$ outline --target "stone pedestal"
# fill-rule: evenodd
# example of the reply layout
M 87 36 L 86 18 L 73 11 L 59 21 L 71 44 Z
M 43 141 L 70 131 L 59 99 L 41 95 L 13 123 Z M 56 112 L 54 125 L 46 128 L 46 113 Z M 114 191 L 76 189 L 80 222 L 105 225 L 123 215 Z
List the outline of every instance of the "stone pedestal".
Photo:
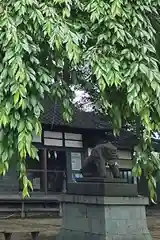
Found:
M 137 185 L 135 184 L 129 184 L 123 179 L 115 179 L 95 178 L 83 178 L 81 179 L 77 179 L 78 182 L 76 184 L 74 183 L 69 183 L 68 186 L 68 193 L 71 194 L 81 195 L 100 196 L 110 196 L 114 197 L 125 196 L 136 196 L 138 195 L 137 190 Z
M 58 240 L 124 240 L 150 240 L 152 239 L 147 227 L 146 220 L 146 216 L 145 207 L 148 203 L 148 199 L 139 196 L 133 197 L 124 197 L 116 196 L 118 197 L 98 196 L 76 195 L 67 194 L 62 196 L 62 226 L 58 236 L 57 237 Z

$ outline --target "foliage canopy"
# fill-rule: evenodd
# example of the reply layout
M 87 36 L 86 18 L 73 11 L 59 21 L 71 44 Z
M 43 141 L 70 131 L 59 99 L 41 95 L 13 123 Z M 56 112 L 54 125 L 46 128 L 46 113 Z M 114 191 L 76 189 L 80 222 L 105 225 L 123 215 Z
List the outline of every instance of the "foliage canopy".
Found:
M 143 169 L 152 190 L 155 183 L 153 175 L 159 167 L 159 162 L 152 153 L 151 144 L 151 133 L 160 130 L 160 75 L 155 47 L 156 33 L 149 16 L 158 14 L 157 10 L 160 6 L 160 1 L 154 0 L 83 0 L 50 0 L 46 1 L 40 0 L 0 0 L 0 126 L 1 130 L 0 155 L 0 173 L 5 174 L 8 169 L 10 160 L 15 152 L 19 155 L 17 161 L 24 187 L 23 196 L 28 195 L 28 185 L 31 185 L 26 176 L 25 158 L 27 154 L 33 158 L 37 157 L 37 150 L 32 144 L 32 133 L 41 134 L 40 114 L 43 110 L 41 102 L 46 92 L 62 103 L 64 110 L 64 118 L 69 122 L 72 114 L 71 106 L 73 95 L 70 86 L 80 84 L 88 91 L 90 85 L 94 86 L 93 96 L 96 91 L 100 108 L 105 114 L 109 114 L 116 130 L 120 128 L 123 121 L 134 120 L 138 117 L 143 129 L 140 133 L 141 144 L 138 153 L 138 160 L 134 171 L 140 175 Z M 86 67 L 88 78 L 79 77 L 79 72 L 83 72 Z M 155 193 L 151 191 L 151 198 Z

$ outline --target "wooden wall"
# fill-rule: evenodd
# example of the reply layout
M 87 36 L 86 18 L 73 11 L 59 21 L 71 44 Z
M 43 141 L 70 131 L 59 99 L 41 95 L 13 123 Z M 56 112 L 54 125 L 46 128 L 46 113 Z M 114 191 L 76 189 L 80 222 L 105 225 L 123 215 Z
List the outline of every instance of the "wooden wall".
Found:
M 36 136 L 33 134 L 34 135 L 33 142 L 36 143 L 41 144 L 39 145 L 43 148 L 44 147 L 48 148 L 53 147 L 63 148 L 63 150 L 67 149 L 67 151 L 73 152 L 71 151 L 75 149 L 75 151 L 79 152 L 83 152 L 85 154 L 88 150 L 88 154 L 90 152 L 90 148 L 89 147 L 90 143 L 89 138 L 90 140 L 94 136 L 94 132 L 92 135 L 88 135 L 88 137 L 87 141 L 85 141 L 83 133 L 82 134 L 78 132 L 70 133 L 72 132 L 48 131 L 44 131 L 41 137 Z M 18 175 L 15 169 L 15 162 L 11 167 L 8 173 L 4 177 L 0 177 L 0 191 L 3 192 L 13 192 L 19 190 Z M 132 169 L 132 156 L 130 151 L 126 150 L 120 150 L 119 148 L 118 152 L 119 158 L 118 162 L 120 166 L 120 168 L 127 169 Z M 96 138 L 97 140 L 98 133 L 96 133 Z M 96 144 L 95 142 L 94 145 Z
M 20 190 L 19 189 L 18 174 L 16 170 L 16 160 L 15 156 L 14 159 L 12 159 L 9 170 L 6 174 L 5 176 L 0 176 L 0 192 L 9 193 L 17 192 L 16 193 Z
M 120 166 L 120 168 L 132 169 L 132 155 L 130 151 L 126 150 L 118 150 L 118 154 L 119 158 L 118 163 Z

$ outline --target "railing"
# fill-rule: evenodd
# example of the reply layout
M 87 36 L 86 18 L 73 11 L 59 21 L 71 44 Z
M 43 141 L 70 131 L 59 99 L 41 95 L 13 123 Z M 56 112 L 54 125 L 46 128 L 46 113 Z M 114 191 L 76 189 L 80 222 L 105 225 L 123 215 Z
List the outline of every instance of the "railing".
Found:
M 130 169 L 120 168 L 120 172 L 121 176 L 122 179 L 126 179 L 127 181 L 127 183 L 135 183 L 136 184 L 138 180 L 137 178 L 132 175 L 132 170 Z
M 36 192 L 48 194 L 52 193 L 56 193 L 65 192 L 67 187 L 65 172 L 64 171 L 56 170 L 47 170 L 47 173 L 45 170 L 29 169 L 28 172 L 28 178 L 32 183 L 33 187 L 33 191 Z M 120 172 L 121 176 L 122 179 L 126 179 L 127 183 L 137 183 L 137 178 L 134 177 L 133 178 L 131 169 L 126 169 L 120 168 Z M 75 179 L 82 176 L 79 171 L 73 171 L 72 174 L 72 181 L 75 181 Z M 22 188 L 19 189 L 22 190 Z
M 121 168 L 120 169 L 120 174 L 122 179 L 126 179 L 127 183 L 137 183 L 137 178 L 133 176 L 132 175 L 132 171 L 131 169 Z M 72 174 L 72 180 L 75 181 L 73 180 L 79 177 L 82 177 L 81 173 L 78 171 L 74 171 Z M 108 177 L 111 176 L 111 173 L 108 168 Z

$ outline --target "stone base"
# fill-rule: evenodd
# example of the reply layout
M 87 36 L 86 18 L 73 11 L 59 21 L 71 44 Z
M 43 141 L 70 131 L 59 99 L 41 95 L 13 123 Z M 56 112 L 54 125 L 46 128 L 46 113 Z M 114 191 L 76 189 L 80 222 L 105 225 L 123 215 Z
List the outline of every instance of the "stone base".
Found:
M 113 234 L 106 234 L 108 235 L 100 234 L 88 233 L 84 233 L 76 231 L 65 230 L 61 230 L 60 234 L 57 236 L 56 240 L 90 240 L 152 240 L 152 238 L 150 234 L 149 233 L 145 234 L 142 233 L 138 234 L 127 235 Z
M 117 182 L 82 182 L 72 183 L 68 183 L 68 193 L 71 194 L 83 195 L 102 196 L 118 197 L 122 196 L 126 197 L 130 196 L 134 197 L 138 195 L 137 192 L 137 184 L 131 184 L 120 182 L 119 183 L 117 179 Z
M 138 197 L 104 197 L 68 195 L 64 195 L 62 200 L 63 204 L 62 207 L 63 211 L 62 216 L 62 227 L 57 238 L 59 240 L 125 240 L 150 240 L 152 239 L 147 227 L 146 220 L 146 216 L 145 207 L 148 203 L 148 200 L 146 198 Z

